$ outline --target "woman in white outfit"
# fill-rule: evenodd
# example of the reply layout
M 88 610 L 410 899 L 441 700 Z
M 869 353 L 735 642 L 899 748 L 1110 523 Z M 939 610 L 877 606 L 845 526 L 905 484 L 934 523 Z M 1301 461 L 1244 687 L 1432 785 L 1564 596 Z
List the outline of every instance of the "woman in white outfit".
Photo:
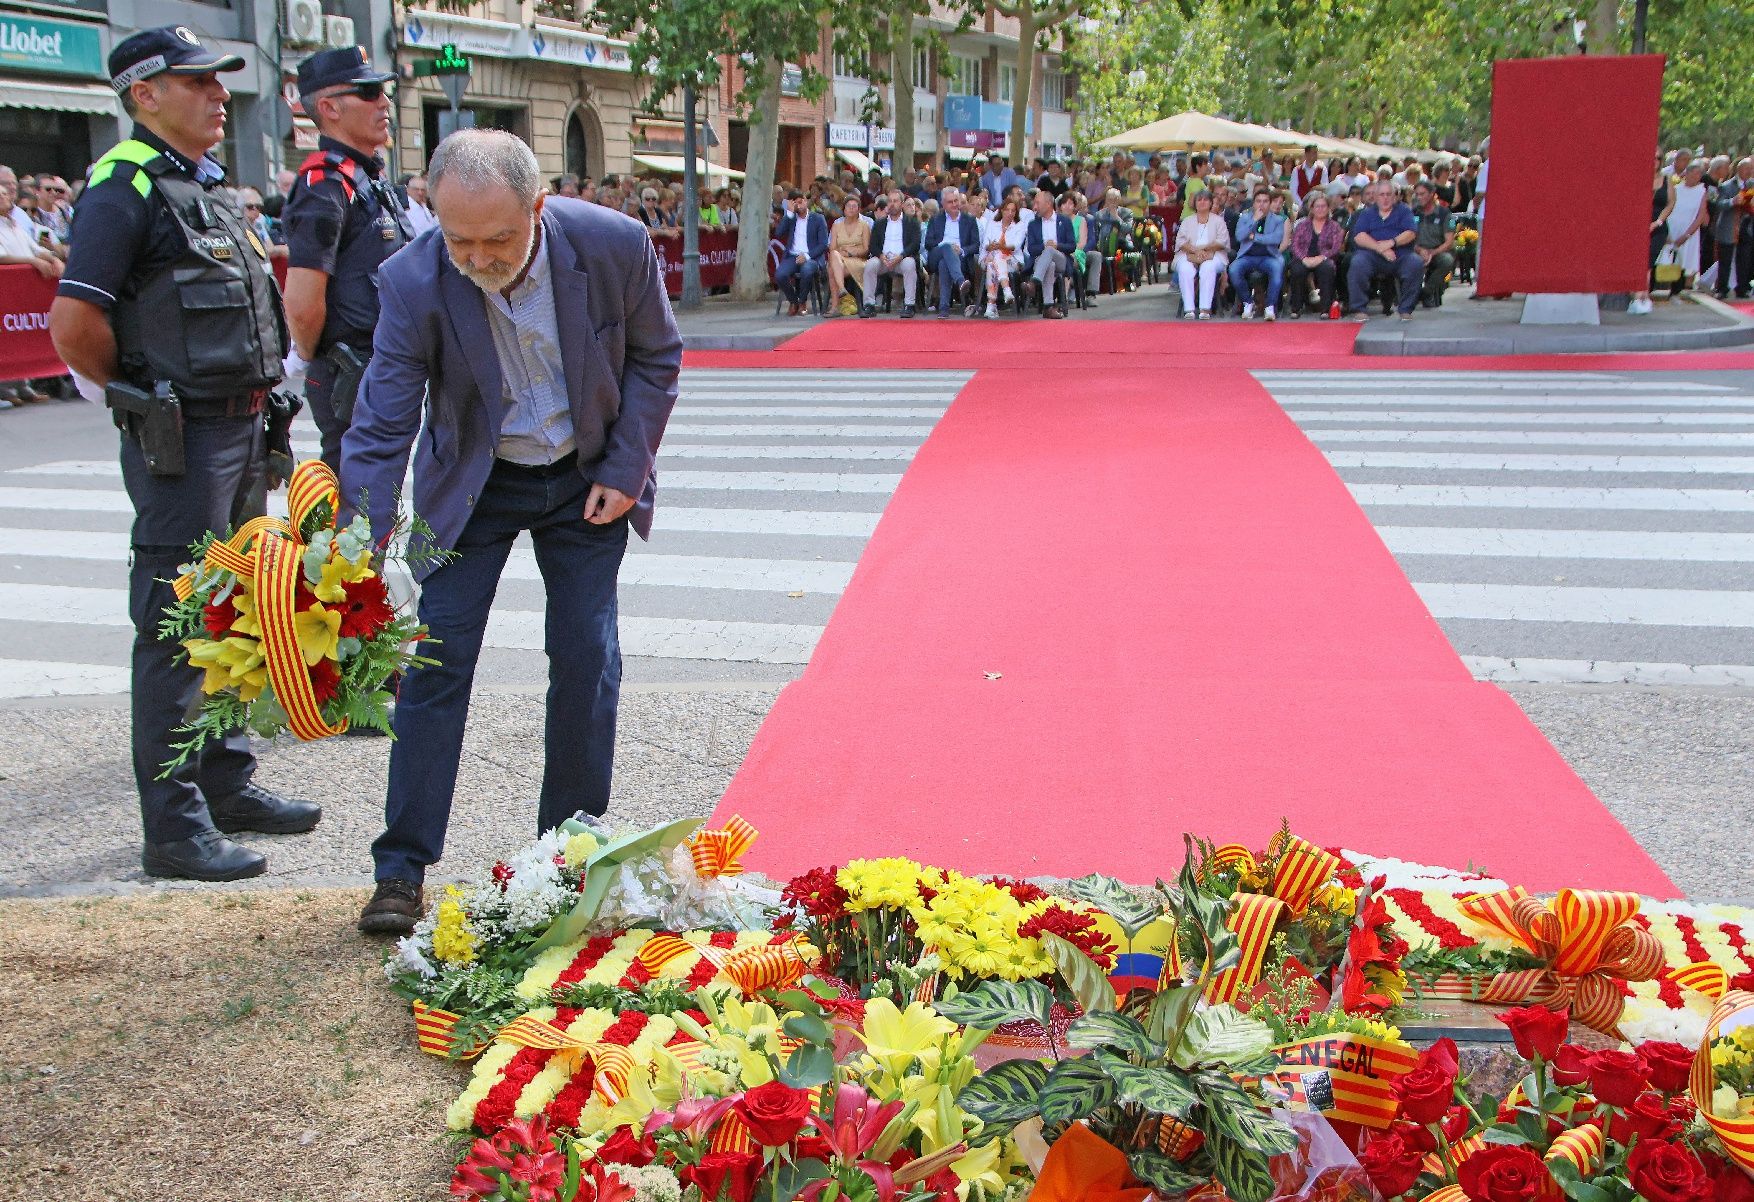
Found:
M 1014 200 L 1006 200 L 983 235 L 982 265 L 985 271 L 987 297 L 986 318 L 997 318 L 997 299 L 1001 290 L 1007 305 L 1015 305 L 1010 278 L 1024 241 L 1028 225 L 1018 220 L 1018 203 Z
M 1219 278 L 1227 268 L 1229 241 L 1228 229 L 1222 216 L 1214 212 L 1210 192 L 1203 190 L 1192 197 L 1193 213 L 1182 220 L 1177 231 L 1174 264 L 1186 319 L 1209 319 Z
M 1706 221 L 1708 212 L 1705 200 L 1706 186 L 1703 180 L 1704 164 L 1695 159 L 1686 169 L 1682 181 L 1673 188 L 1673 201 L 1668 217 L 1669 245 L 1677 248 L 1684 277 L 1690 281 L 1696 278 L 1699 268 L 1699 231 Z

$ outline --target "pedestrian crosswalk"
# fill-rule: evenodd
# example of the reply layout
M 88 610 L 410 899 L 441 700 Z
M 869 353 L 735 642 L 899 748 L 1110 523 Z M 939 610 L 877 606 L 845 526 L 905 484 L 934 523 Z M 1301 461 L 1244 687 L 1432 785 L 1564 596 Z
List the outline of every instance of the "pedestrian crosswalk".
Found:
M 1333 465 L 1475 675 L 1499 681 L 1667 684 L 1754 685 L 1754 430 L 1754 377 L 1683 378 L 1656 372 L 1258 371 L 1255 375 Z
M 659 459 L 660 499 L 652 541 L 633 539 L 620 576 L 620 627 L 624 655 L 656 664 L 776 665 L 784 673 L 807 661 L 902 472 L 970 374 L 956 371 L 760 370 L 688 368 Z M 92 408 L 88 458 L 45 459 L 0 474 L 0 698 L 125 692 L 130 640 L 126 566 L 132 510 L 110 450 L 115 435 L 101 409 Z M 544 593 L 532 550 L 523 539 L 508 562 L 489 622 L 481 673 L 537 683 L 544 632 Z M 316 430 L 302 416 L 294 432 L 295 449 L 302 457 L 317 453 Z

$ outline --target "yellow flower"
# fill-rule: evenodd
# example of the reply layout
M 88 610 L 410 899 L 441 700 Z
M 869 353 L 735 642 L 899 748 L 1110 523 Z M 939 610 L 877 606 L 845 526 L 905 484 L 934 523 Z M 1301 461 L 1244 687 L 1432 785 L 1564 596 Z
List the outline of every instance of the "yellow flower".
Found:
M 1006 1184 L 1005 1166 L 1003 1162 L 1004 1146 L 1011 1141 L 995 1139 L 971 1150 L 961 1158 L 953 1162 L 950 1167 L 960 1181 L 957 1190 L 959 1199 L 966 1200 L 973 1185 L 982 1186 L 983 1196 L 1002 1193 Z
M 267 684 L 268 675 L 260 645 L 254 638 L 229 637 L 223 640 L 190 639 L 184 642 L 191 664 L 204 669 L 203 692 L 211 694 L 235 687 L 241 700 L 247 703 L 255 700 Z
M 598 850 L 599 842 L 589 831 L 573 834 L 565 844 L 563 851 L 566 867 L 575 869 L 582 865 L 591 854 Z
M 1350 889 L 1340 885 L 1329 885 L 1321 890 L 1314 899 L 1316 905 L 1322 909 L 1335 914 L 1353 914 L 1356 908 L 1356 894 Z
M 238 615 L 231 626 L 231 630 L 242 635 L 259 638 L 261 633 L 254 596 L 247 589 L 240 587 L 233 596 L 233 603 Z
M 349 561 L 332 552 L 330 557 L 323 565 L 319 581 L 312 588 L 313 593 L 322 601 L 334 604 L 345 600 L 344 583 L 351 583 L 374 575 L 370 568 L 370 555 L 369 551 L 354 561 Z
M 957 1030 L 956 1024 L 942 1017 L 925 1004 L 914 1001 L 903 1012 L 889 998 L 879 997 L 867 1002 L 863 1030 L 859 1035 L 872 1059 L 888 1074 L 898 1078 L 907 1073 L 915 1061 L 919 1062 L 921 1072 L 929 1074 L 936 1071 L 943 1039 Z
M 846 909 L 856 912 L 880 908 L 906 908 L 919 900 L 919 886 L 922 870 L 918 863 L 904 858 L 893 857 L 873 860 L 852 860 L 837 873 L 837 883 L 850 895 Z
M 433 953 L 448 966 L 463 966 L 473 963 L 476 959 L 478 939 L 468 924 L 467 918 L 452 886 L 447 889 L 447 897 L 440 903 L 433 938 Z
M 313 666 L 323 658 L 338 659 L 338 646 L 341 615 L 338 610 L 329 610 L 318 604 L 312 604 L 309 608 L 295 615 L 295 629 L 298 644 L 306 666 Z

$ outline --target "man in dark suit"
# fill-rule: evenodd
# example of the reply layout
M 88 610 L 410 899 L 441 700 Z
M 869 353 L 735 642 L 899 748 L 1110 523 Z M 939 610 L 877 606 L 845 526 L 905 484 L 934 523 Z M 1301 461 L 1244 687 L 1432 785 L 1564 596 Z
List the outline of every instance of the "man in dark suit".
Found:
M 1025 237 L 1025 248 L 1032 266 L 1031 276 L 1036 286 L 1041 287 L 1044 306 L 1044 317 L 1052 319 L 1064 318 L 1064 310 L 1055 304 L 1057 282 L 1067 277 L 1070 269 L 1072 252 L 1076 249 L 1075 227 L 1070 214 L 1057 211 L 1053 195 L 1044 189 L 1037 192 L 1034 203 L 1035 218 L 1031 223 Z
M 981 246 L 979 221 L 966 211 L 962 194 L 957 188 L 944 188 L 942 195 L 942 210 L 933 217 L 925 232 L 924 245 L 927 269 L 936 275 L 939 297 L 937 313 L 940 318 L 948 318 L 953 303 L 965 283 L 974 278 Z
M 527 144 L 503 131 L 465 129 L 446 138 L 432 155 L 427 179 L 439 227 L 424 233 L 380 268 L 380 318 L 353 425 L 343 439 L 341 481 L 345 509 L 367 511 L 375 534 L 389 532 L 411 447 L 418 436 L 413 506 L 456 560 L 425 571 L 419 614 L 430 630 L 438 665 L 410 671 L 400 688 L 389 771 L 385 831 L 373 845 L 377 889 L 358 924 L 369 933 L 406 934 L 420 917 L 423 874 L 442 854 L 474 672 L 497 583 L 516 537 L 529 530 L 547 593 L 546 648 L 550 665 L 545 763 L 537 826 L 545 831 L 578 812 L 601 816 L 608 804 L 621 670 L 615 585 L 630 528 L 649 537 L 655 489 L 653 461 L 676 396 L 682 348 L 650 237 L 639 222 L 585 201 L 542 197 L 538 162 Z
M 815 280 L 825 272 L 829 238 L 827 223 L 821 214 L 810 211 L 803 191 L 792 189 L 787 196 L 787 213 L 775 229 L 774 237 L 785 248 L 776 269 L 776 283 L 790 302 L 790 316 L 797 316 L 803 313 Z
M 883 214 L 876 217 L 872 227 L 869 256 L 864 269 L 864 290 L 865 302 L 860 317 L 875 316 L 875 300 L 879 277 L 887 275 L 900 275 L 904 285 L 904 306 L 900 317 L 914 317 L 919 268 L 918 262 L 921 246 L 921 225 L 918 218 L 904 214 L 900 190 L 892 190 Z

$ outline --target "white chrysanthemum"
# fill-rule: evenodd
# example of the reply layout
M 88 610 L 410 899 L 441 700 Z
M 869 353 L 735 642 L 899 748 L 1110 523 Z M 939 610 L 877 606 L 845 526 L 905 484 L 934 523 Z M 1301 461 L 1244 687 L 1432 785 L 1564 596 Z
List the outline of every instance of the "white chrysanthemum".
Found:
M 422 952 L 423 945 L 418 935 L 409 935 L 399 940 L 395 946 L 395 951 L 385 962 L 385 973 L 392 981 L 400 973 L 411 972 L 430 980 L 438 975 L 437 970 Z M 427 946 L 431 945 L 428 938 Z
M 1629 1005 L 1619 1024 L 1620 1031 L 1625 1040 L 1635 1046 L 1646 1042 L 1663 1041 L 1674 1042 L 1695 1049 L 1703 1038 L 1710 1014 L 1696 1010 L 1691 1003 L 1686 1008 L 1670 1009 L 1664 1006 L 1643 1006 Z

